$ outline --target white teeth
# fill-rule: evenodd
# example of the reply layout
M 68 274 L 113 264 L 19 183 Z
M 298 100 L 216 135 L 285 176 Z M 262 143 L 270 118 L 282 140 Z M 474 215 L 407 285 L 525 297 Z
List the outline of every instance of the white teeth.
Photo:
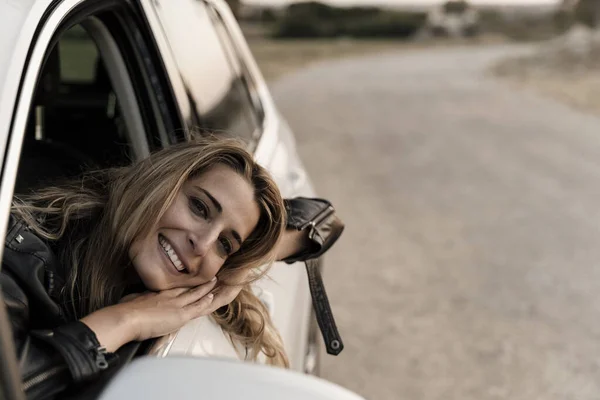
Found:
M 172 247 L 165 239 L 161 237 L 159 241 L 165 251 L 165 252 L 175 267 L 178 271 L 183 271 L 186 269 L 185 268 Z

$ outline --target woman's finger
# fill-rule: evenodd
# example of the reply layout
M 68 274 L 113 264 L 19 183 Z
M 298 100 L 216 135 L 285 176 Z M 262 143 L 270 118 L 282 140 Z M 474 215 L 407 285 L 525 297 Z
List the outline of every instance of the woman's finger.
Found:
M 184 306 L 193 303 L 197 301 L 201 298 L 207 295 L 215 286 L 217 282 L 216 277 L 210 281 L 189 290 L 183 293 L 178 296 L 181 301 L 182 301 Z
M 184 307 L 184 309 L 188 314 L 189 319 L 197 318 L 201 316 L 205 316 L 210 314 L 212 309 L 211 305 L 215 297 L 213 293 L 209 293 L 198 300 Z
M 194 289 L 195 288 L 186 287 L 182 288 L 174 288 L 166 290 L 161 292 L 171 297 L 175 298 L 180 296 L 185 293 L 189 292 L 189 291 Z
M 223 286 L 218 289 L 218 292 L 215 293 L 215 296 L 211 304 L 211 313 L 222 307 L 229 304 L 237 297 L 241 290 L 243 286 Z

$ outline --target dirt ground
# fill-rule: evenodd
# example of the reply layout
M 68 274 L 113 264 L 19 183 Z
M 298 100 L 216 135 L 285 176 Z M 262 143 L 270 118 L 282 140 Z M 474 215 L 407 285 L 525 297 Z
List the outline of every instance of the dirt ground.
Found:
M 477 46 L 504 43 L 506 39 L 490 35 L 473 39 L 463 40 L 459 39 L 410 41 L 388 40 L 379 39 L 375 40 L 337 39 L 305 40 L 276 40 L 248 35 L 247 40 L 251 50 L 266 80 L 272 82 L 284 75 L 308 66 L 317 62 L 334 59 L 339 59 L 356 56 L 382 53 L 401 50 L 413 51 L 452 46 Z
M 530 89 L 581 110 L 600 114 L 600 34 L 583 27 L 576 27 L 564 35 L 547 42 L 542 42 L 533 46 L 531 54 L 503 60 L 497 64 L 491 69 L 491 73 L 520 88 Z
M 325 276 L 328 293 L 345 346 L 342 355 L 324 358 L 323 376 L 372 400 L 598 400 L 600 396 L 600 324 L 598 319 L 600 283 L 600 229 L 600 151 L 599 118 L 526 90 L 517 90 L 484 72 L 495 62 L 529 47 L 506 46 L 495 48 L 456 48 L 432 51 L 401 52 L 320 63 L 288 75 L 270 85 L 277 105 L 295 132 L 298 149 L 318 193 L 332 200 L 346 224 L 344 236 L 326 257 Z
M 507 72 L 498 75 L 505 79 L 513 85 L 522 88 L 530 89 L 582 110 L 600 114 L 600 71 L 596 70 L 583 71 L 559 73 L 537 73 L 527 74 L 511 73 Z

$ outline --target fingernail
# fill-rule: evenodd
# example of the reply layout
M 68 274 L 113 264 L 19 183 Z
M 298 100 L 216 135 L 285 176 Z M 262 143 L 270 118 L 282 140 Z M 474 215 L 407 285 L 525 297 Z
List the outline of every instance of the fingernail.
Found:
M 208 300 L 212 301 L 213 297 L 214 299 L 214 294 L 211 293 L 207 295 Z
M 217 280 L 217 277 L 216 276 L 212 278 L 211 281 L 212 282 Z

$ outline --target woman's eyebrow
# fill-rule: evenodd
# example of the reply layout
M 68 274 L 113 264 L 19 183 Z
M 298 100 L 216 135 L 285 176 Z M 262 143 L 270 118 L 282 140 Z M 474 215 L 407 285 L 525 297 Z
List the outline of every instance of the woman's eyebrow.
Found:
M 207 196 L 217 210 L 219 214 L 221 214 L 223 210 L 221 205 L 215 197 L 208 191 L 201 187 L 197 186 L 196 187 L 196 188 Z M 233 238 L 237 241 L 240 247 L 242 246 L 242 241 L 241 237 L 237 231 L 233 230 L 232 229 L 232 234 Z
M 232 235 L 237 242 L 238 242 L 240 248 L 242 245 L 242 240 L 238 232 L 234 230 L 232 231 Z
M 219 214 L 221 214 L 223 210 L 221 204 L 215 198 L 211 193 L 204 189 L 198 186 L 196 186 L 198 190 L 199 190 L 202 192 L 210 199 L 214 206 L 217 210 Z

